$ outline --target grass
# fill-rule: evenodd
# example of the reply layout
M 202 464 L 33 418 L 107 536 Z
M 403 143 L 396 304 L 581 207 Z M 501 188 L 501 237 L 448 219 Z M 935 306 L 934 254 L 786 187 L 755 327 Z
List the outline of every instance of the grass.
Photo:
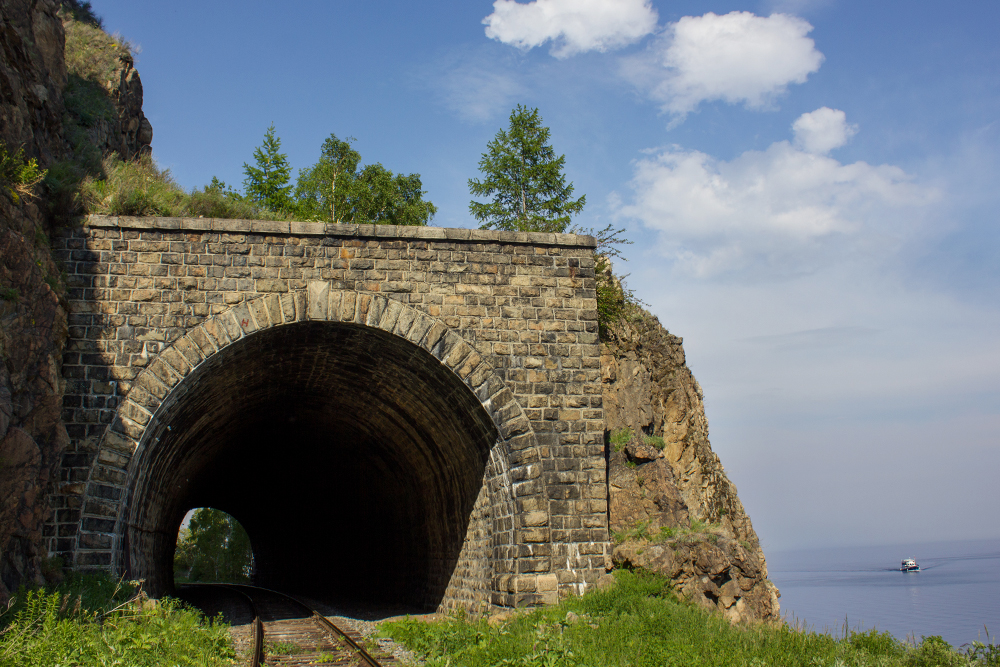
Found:
M 665 446 L 665 441 L 663 437 L 650 435 L 644 435 L 644 443 L 655 448 L 659 450 L 663 450 Z
M 627 428 L 623 428 L 612 432 L 610 435 L 610 442 L 615 452 L 621 452 L 631 439 L 632 435 L 631 429 Z
M 265 642 L 265 653 L 268 655 L 296 655 L 302 653 L 303 651 L 302 647 L 292 642 Z
M 694 537 L 703 537 L 713 542 L 717 540 L 723 529 L 721 524 L 708 523 L 692 519 L 688 527 L 670 527 L 664 526 L 654 531 L 650 530 L 651 521 L 639 521 L 631 529 L 615 532 L 612 537 L 616 543 L 621 543 L 627 540 L 641 540 L 653 543 L 661 543 L 675 538 Z
M 725 619 L 677 598 L 665 578 L 645 573 L 617 571 L 615 587 L 567 599 L 558 605 L 518 616 L 496 627 L 484 619 L 455 616 L 429 623 L 410 618 L 384 624 L 381 631 L 426 658 L 426 667 L 488 667 L 511 666 L 536 667 L 662 667 L 666 666 L 801 667 L 845 666 L 860 667 L 931 667 L 935 665 L 1000 665 L 1000 647 L 993 645 L 972 646 L 960 654 L 938 637 L 925 638 L 918 646 L 906 645 L 885 632 L 845 630 L 845 637 L 798 630 L 784 624 L 732 625 Z
M 45 589 L 19 590 L 11 605 L 0 617 L 0 666 L 15 665 L 29 667 L 112 665 L 148 666 L 157 665 L 230 665 L 235 657 L 227 627 L 219 621 L 208 621 L 197 611 L 173 599 L 148 600 L 135 585 L 116 581 L 107 576 L 71 574 L 62 583 Z
M 622 452 L 633 436 L 631 429 L 627 427 L 610 432 L 609 440 L 614 452 Z M 643 442 L 648 445 L 660 450 L 664 449 L 665 445 L 664 439 L 659 436 L 647 435 L 643 435 Z
M 202 189 L 187 193 L 173 180 L 168 170 L 160 169 L 149 156 L 130 161 L 123 161 L 113 154 L 104 160 L 101 168 L 105 178 L 85 177 L 80 185 L 83 210 L 88 213 L 129 216 L 206 217 L 243 219 L 262 219 L 279 220 L 288 219 L 285 214 L 264 209 L 242 199 L 217 180 Z

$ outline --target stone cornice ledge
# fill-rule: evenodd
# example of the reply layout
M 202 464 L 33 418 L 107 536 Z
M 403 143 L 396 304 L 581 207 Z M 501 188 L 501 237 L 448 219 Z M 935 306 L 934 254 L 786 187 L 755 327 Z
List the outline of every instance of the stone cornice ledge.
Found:
M 314 222 L 246 220 L 198 218 L 109 216 L 92 214 L 86 217 L 84 224 L 90 227 L 169 231 L 198 231 L 284 235 L 344 237 L 374 239 L 415 239 L 431 241 L 465 241 L 495 243 L 596 248 L 597 240 L 589 235 L 524 232 L 418 226 L 403 226 L 360 224 L 341 224 Z

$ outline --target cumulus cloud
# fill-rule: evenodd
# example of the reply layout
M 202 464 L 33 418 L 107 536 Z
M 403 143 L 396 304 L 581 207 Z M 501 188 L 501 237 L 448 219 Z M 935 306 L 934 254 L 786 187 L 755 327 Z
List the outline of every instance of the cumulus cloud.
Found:
M 684 272 L 705 277 L 748 270 L 763 273 L 809 270 L 829 248 L 852 243 L 863 246 L 893 236 L 891 225 L 909 220 L 905 213 L 934 199 L 935 191 L 920 186 L 904 170 L 892 165 L 874 166 L 861 161 L 845 165 L 815 149 L 833 146 L 833 132 L 827 128 L 829 116 L 821 109 L 796 120 L 796 136 L 803 141 L 803 148 L 781 140 L 763 151 L 748 151 L 730 161 L 717 160 L 702 152 L 674 147 L 658 149 L 636 162 L 630 186 L 634 195 L 628 204 L 612 202 L 619 217 L 637 219 L 647 227 L 659 231 L 664 250 Z
M 704 101 L 720 100 L 733 104 L 743 103 L 749 108 L 766 108 L 793 83 L 804 84 L 809 74 L 818 70 L 824 58 L 808 35 L 813 27 L 803 19 L 783 14 L 761 17 L 748 12 L 735 11 L 725 15 L 709 13 L 699 17 L 689 16 L 669 25 L 664 35 L 643 55 L 625 60 L 624 74 L 660 102 L 664 111 L 681 117 L 694 110 Z
M 553 42 L 552 55 L 561 58 L 590 50 L 604 51 L 628 45 L 651 33 L 656 27 L 658 17 L 649 0 L 537 0 L 524 4 L 511 0 L 496 0 L 493 5 L 494 11 L 482 21 L 486 26 L 486 36 L 525 50 L 541 45 L 549 41 Z
M 857 125 L 847 125 L 845 112 L 827 107 L 823 107 L 812 112 L 802 114 L 792 125 L 795 141 L 795 145 L 810 153 L 825 154 L 836 148 L 844 145 L 850 137 L 857 133 Z

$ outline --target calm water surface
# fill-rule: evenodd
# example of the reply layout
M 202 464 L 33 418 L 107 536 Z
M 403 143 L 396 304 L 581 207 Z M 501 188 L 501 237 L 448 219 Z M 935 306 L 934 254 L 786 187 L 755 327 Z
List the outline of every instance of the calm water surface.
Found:
M 781 592 L 782 613 L 788 621 L 798 620 L 815 630 L 842 634 L 845 618 L 852 629 L 876 627 L 880 631 L 889 631 L 898 638 L 940 635 L 955 647 L 976 640 L 985 641 L 984 625 L 988 628 L 995 643 L 1000 643 L 1000 540 L 938 543 L 779 552 L 767 555 L 770 576 Z M 920 572 L 905 573 L 897 570 L 904 557 L 915 557 L 921 568 Z

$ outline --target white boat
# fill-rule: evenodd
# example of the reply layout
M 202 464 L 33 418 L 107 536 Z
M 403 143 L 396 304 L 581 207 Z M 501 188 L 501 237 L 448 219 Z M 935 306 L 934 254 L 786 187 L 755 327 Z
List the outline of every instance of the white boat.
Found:
M 920 567 L 913 558 L 907 558 L 902 560 L 901 564 L 900 571 L 907 572 L 916 571 L 920 571 Z

